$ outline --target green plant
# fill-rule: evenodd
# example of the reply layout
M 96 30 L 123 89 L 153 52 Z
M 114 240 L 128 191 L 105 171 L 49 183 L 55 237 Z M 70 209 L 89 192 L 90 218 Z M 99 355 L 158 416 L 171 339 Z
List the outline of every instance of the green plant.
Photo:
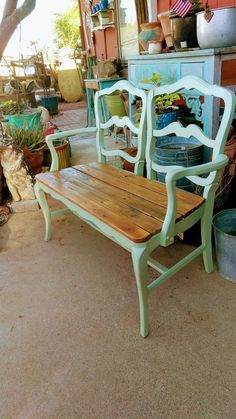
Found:
M 17 102 L 12 100 L 8 100 L 0 103 L 0 113 L 3 115 L 10 115 L 22 113 L 27 107 L 27 105 L 23 102 L 17 103 Z
M 168 112 L 168 108 L 172 106 L 174 102 L 180 99 L 180 95 L 176 93 L 169 93 L 171 94 L 166 94 L 160 95 L 156 98 L 155 107 L 156 113 L 159 114 L 163 113 Z M 161 81 L 165 83 L 169 83 L 171 81 L 169 80 L 164 80 L 162 79 L 162 75 L 155 73 L 153 73 L 151 77 L 149 79 L 145 79 L 141 80 L 142 83 L 146 83 L 150 84 L 154 87 L 158 87 L 161 85 Z
M 200 11 L 204 10 L 203 8 L 200 0 L 190 0 L 190 2 L 192 5 L 192 6 L 191 10 L 195 12 L 194 13 L 200 12 Z
M 155 104 L 155 111 L 157 115 L 164 114 L 162 113 L 171 112 L 173 109 L 174 102 L 180 99 L 180 95 L 176 93 L 172 93 L 168 94 L 163 94 L 156 97 Z M 159 87 L 161 84 L 161 82 L 168 83 L 172 82 L 174 80 L 167 79 L 169 80 L 164 80 L 162 79 L 162 75 L 155 73 L 153 73 L 151 77 L 147 79 L 143 79 L 139 81 L 146 84 L 150 84 L 154 87 Z M 135 120 L 135 123 L 139 122 L 142 109 L 142 105 L 138 105 L 137 110 L 137 111 L 133 116 Z
M 11 137 L 16 145 L 22 149 L 27 148 L 31 151 L 38 151 L 44 148 L 45 146 L 45 140 L 44 138 L 42 129 L 33 129 L 22 127 L 18 127 L 15 125 L 10 126 L 6 124 L 4 124 L 4 130 L 7 135 Z

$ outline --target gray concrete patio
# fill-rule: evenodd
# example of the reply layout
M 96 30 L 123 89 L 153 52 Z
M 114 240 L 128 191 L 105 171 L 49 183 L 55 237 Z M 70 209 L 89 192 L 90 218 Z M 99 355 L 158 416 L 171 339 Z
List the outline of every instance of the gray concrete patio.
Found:
M 89 227 L 73 215 L 65 216 L 53 221 L 54 229 L 53 239 L 49 242 L 43 241 L 44 223 L 41 211 L 14 214 L 0 229 L 0 307 L 1 315 L 0 338 L 0 418 L 35 419 L 202 419 L 234 419 L 236 415 L 236 306 L 235 302 L 236 286 L 216 273 L 208 275 L 204 272 L 201 256 L 150 295 L 150 334 L 145 340 L 139 336 L 139 317 L 137 296 L 130 255 L 118 246 Z M 96 156 L 94 137 L 72 140 L 72 163 L 80 163 L 94 160 Z M 85 108 L 65 110 L 53 119 L 60 129 L 86 125 Z M 171 263 L 191 246 L 180 242 L 174 246 L 158 253 L 164 263 Z

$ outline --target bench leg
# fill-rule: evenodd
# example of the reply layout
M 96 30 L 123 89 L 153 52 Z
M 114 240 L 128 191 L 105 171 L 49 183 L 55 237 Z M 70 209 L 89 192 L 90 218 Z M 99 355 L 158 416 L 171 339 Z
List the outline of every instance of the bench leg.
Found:
M 134 248 L 132 251 L 132 257 L 133 265 L 136 281 L 138 293 L 139 302 L 140 316 L 140 333 L 142 337 L 146 337 L 149 333 L 148 320 L 148 299 L 147 276 L 147 253 L 146 248 Z
M 209 273 L 213 272 L 213 267 L 212 246 L 212 225 L 211 218 L 206 216 L 206 211 L 201 221 L 201 236 L 202 242 L 205 246 L 205 250 L 203 252 L 203 256 L 204 266 L 207 273 Z
M 36 182 L 35 187 L 34 185 L 35 194 L 43 213 L 45 221 L 45 240 L 47 241 L 51 239 L 51 215 L 49 209 L 44 191 L 41 189 L 39 183 Z

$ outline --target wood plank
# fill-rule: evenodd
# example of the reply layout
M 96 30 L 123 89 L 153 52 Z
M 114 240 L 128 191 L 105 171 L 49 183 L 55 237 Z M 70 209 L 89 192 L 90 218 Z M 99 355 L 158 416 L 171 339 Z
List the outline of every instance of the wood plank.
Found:
M 63 173 L 63 181 L 70 185 L 69 189 L 79 193 L 81 189 L 88 192 L 88 195 L 91 200 L 108 209 L 113 213 L 123 215 L 130 219 L 130 222 L 153 234 L 155 234 L 161 230 L 165 214 L 165 213 L 159 215 L 157 207 L 156 209 L 154 217 L 147 213 L 145 213 L 139 209 L 138 205 L 135 206 L 129 205 L 129 203 L 122 200 L 121 191 L 113 187 L 108 188 L 106 184 L 97 182 L 87 176 L 76 171 L 70 175 Z M 130 197 L 128 193 L 126 197 Z M 77 205 L 81 205 L 79 201 Z
M 76 171 L 70 174 L 69 176 L 77 175 L 78 180 L 81 180 L 83 183 L 92 187 L 97 191 L 99 190 L 99 193 L 105 193 L 108 198 L 116 202 L 120 202 L 122 204 L 128 205 L 129 207 L 139 211 L 142 213 L 152 217 L 162 223 L 166 214 L 166 205 L 163 204 L 163 196 L 157 196 L 157 200 L 155 200 L 155 203 L 149 201 L 145 199 L 145 196 L 140 197 L 136 195 L 110 185 L 76 170 Z M 181 213 L 177 213 L 177 219 L 183 218 Z M 166 204 L 166 198 L 165 201 Z
M 73 182 L 67 181 L 61 176 L 61 172 L 49 172 L 36 175 L 36 178 L 38 182 L 43 184 L 89 213 L 97 218 L 132 241 L 137 243 L 146 241 L 151 237 L 150 233 L 131 222 L 131 218 L 124 215 L 115 213 L 100 203 L 91 195 L 91 191 L 81 187 L 78 191 L 78 187 L 73 188 Z
M 114 177 L 114 169 L 116 172 L 116 177 L 123 179 L 128 179 L 133 183 L 131 184 L 136 184 L 143 187 L 151 190 L 154 192 L 160 193 L 166 196 L 166 189 L 165 184 L 157 181 L 148 179 L 144 177 L 135 175 L 134 173 L 125 171 L 113 166 L 107 164 L 103 164 L 95 162 L 86 165 L 93 167 L 102 171 L 110 172 Z M 194 204 L 198 204 L 200 202 L 205 200 L 198 195 L 192 193 L 184 190 L 177 188 L 177 193 L 179 198 L 185 202 L 189 202 L 190 199 Z M 75 169 L 79 166 L 74 166 Z
M 78 170 L 117 188 L 121 189 L 143 198 L 145 195 L 145 199 L 157 205 L 162 205 L 165 209 L 167 206 L 167 197 L 165 184 L 144 178 L 114 167 L 108 166 L 107 164 L 91 163 L 93 164 L 74 166 L 75 169 Z M 201 206 L 205 200 L 200 196 L 178 189 L 176 190 L 177 198 L 177 212 L 185 216 L 191 213 L 195 209 Z
M 139 209 L 138 206 L 130 206 L 128 202 L 123 201 L 122 197 L 120 197 L 120 193 L 114 187 L 107 191 L 107 185 L 101 182 L 98 188 L 98 182 L 97 182 L 85 175 L 81 174 L 77 171 L 70 170 L 70 172 L 64 173 L 61 177 L 61 182 L 67 185 L 68 190 L 79 194 L 77 205 L 80 206 L 81 202 L 81 188 L 83 192 L 87 191 L 89 199 L 108 209 L 113 213 L 123 215 L 130 218 L 130 222 L 152 234 L 155 234 L 161 230 L 166 212 L 161 213 L 163 214 L 158 213 L 158 208 L 155 208 L 156 211 L 153 210 L 154 217 L 146 212 L 146 213 Z M 64 195 L 63 196 L 69 199 L 71 199 Z M 62 193 L 61 188 L 60 189 L 60 193 Z
M 166 212 L 167 200 L 165 185 L 157 182 L 149 180 L 107 165 L 96 163 L 94 164 L 82 165 L 71 168 L 64 169 L 59 172 L 50 172 L 37 175 L 37 180 L 53 190 L 89 213 L 95 216 L 99 219 L 134 242 L 142 242 L 161 231 Z M 177 213 L 177 221 L 191 212 L 195 207 L 189 203 L 180 206 L 181 211 Z M 202 198 L 199 202 L 205 202 Z M 157 183 L 158 188 L 154 187 Z M 192 196 L 192 194 L 186 194 Z

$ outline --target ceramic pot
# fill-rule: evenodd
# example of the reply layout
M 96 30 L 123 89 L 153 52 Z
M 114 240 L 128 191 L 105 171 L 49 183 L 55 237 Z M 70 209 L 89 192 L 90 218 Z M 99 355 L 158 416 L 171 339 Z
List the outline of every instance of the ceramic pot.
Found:
M 202 11 L 204 12 L 197 13 L 197 37 L 200 48 L 221 48 L 228 47 L 236 45 L 236 6 L 228 7 L 216 9 L 208 10 L 208 12 Z
M 162 31 L 161 24 L 158 22 L 148 22 L 150 23 L 145 23 L 140 25 L 141 29 L 141 31 L 139 34 L 139 42 L 143 49 L 146 51 L 148 50 L 149 42 L 150 41 L 155 40 L 159 40 L 161 39 Z
M 101 0 L 100 3 L 100 10 L 108 9 L 108 0 Z
M 188 15 L 183 18 L 175 14 L 170 15 L 171 29 L 175 50 L 180 50 L 199 47 L 197 38 L 196 19 L 196 15 L 190 12 Z
M 149 54 L 160 54 L 162 50 L 162 42 L 158 41 L 149 41 L 149 43 L 148 50 Z

